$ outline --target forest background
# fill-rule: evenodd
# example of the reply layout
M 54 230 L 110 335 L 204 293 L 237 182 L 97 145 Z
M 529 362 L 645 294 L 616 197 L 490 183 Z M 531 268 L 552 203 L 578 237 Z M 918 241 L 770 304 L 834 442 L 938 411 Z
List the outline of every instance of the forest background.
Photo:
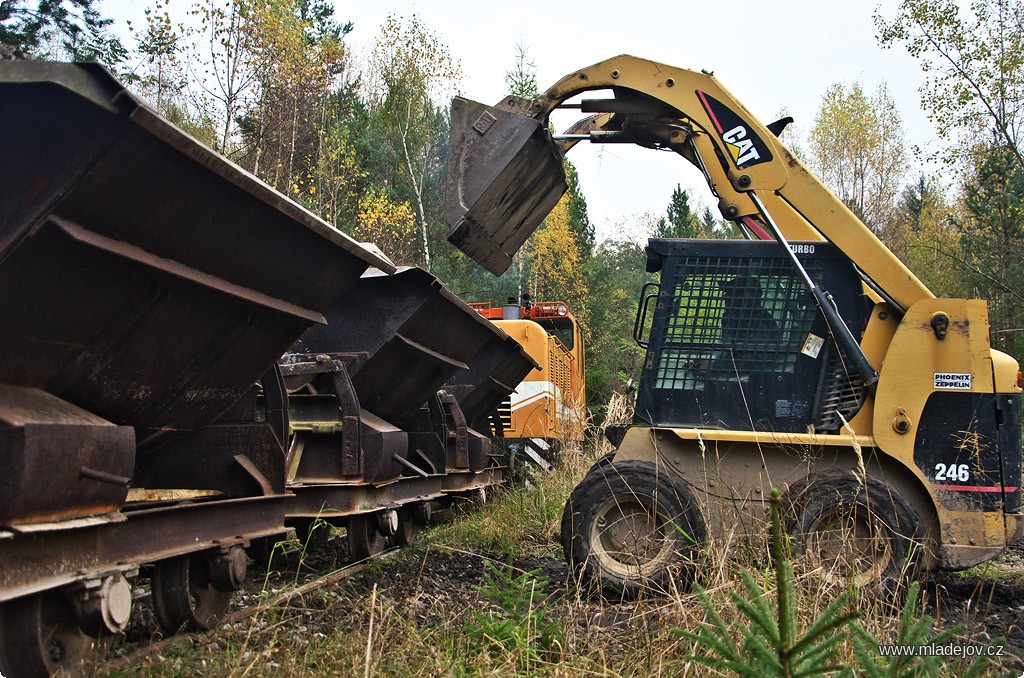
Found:
M 461 67 L 448 46 L 419 16 L 389 16 L 366 54 L 355 54 L 346 41 L 353 28 L 324 0 L 198 0 L 183 21 L 168 10 L 167 0 L 153 0 L 124 41 L 91 0 L 1 0 L 0 43 L 40 59 L 97 59 L 170 121 L 360 241 L 376 243 L 395 263 L 427 267 L 465 300 L 497 303 L 528 292 L 536 300 L 565 300 L 582 323 L 587 343 L 588 399 L 594 412 L 639 375 L 643 354 L 631 338 L 638 292 L 646 278 L 643 248 L 646 237 L 738 237 L 711 206 L 679 184 L 660 207 L 616 223 L 613 236 L 598 241 L 573 164 L 566 162 L 569 190 L 500 279 L 492 276 L 449 245 L 442 211 L 450 98 L 459 91 Z M 938 132 L 928 155 L 907 142 L 901 114 L 885 83 L 869 91 L 858 82 L 835 82 L 824 91 L 811 126 L 784 131 L 784 142 L 939 296 L 981 298 L 989 300 L 993 345 L 1019 358 L 1024 357 L 1024 229 L 1024 145 L 1024 4 L 1019 0 L 904 0 L 891 15 L 874 15 L 880 45 L 908 51 L 925 72 L 919 104 Z M 504 77 L 508 93 L 531 98 L 541 91 L 527 44 L 510 52 Z

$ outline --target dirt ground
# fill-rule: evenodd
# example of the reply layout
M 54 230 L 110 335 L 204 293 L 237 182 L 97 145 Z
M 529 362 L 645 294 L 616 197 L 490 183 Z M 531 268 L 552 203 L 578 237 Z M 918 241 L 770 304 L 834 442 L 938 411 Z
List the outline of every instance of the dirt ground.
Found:
M 1018 544 L 998 561 L 1002 568 L 1018 567 L 1022 576 L 1003 582 L 986 581 L 972 574 L 940 573 L 926 583 L 922 592 L 928 614 L 936 618 L 938 627 L 945 628 L 963 623 L 968 627 L 962 643 L 988 643 L 999 637 L 1004 637 L 1004 655 L 999 664 L 1007 668 L 1024 669 L 1024 544 Z M 383 596 L 420 623 L 437 622 L 438 610 L 478 609 L 488 603 L 476 593 L 483 580 L 484 560 L 477 555 L 434 547 L 422 550 L 420 558 L 398 560 L 384 564 L 377 574 L 357 576 L 338 585 L 355 600 L 369 594 L 374 584 L 378 587 L 377 596 Z M 535 558 L 511 563 L 517 569 L 535 573 L 549 581 L 545 595 L 555 604 L 569 589 L 567 565 L 560 559 Z M 628 603 L 620 606 L 595 603 L 590 614 L 574 614 L 574 623 L 586 623 L 588 632 L 612 631 L 633 616 L 634 607 Z
M 472 610 L 485 610 L 494 604 L 481 593 L 489 558 L 433 544 L 416 544 L 398 557 L 386 558 L 366 570 L 291 603 L 295 614 L 283 622 L 291 633 L 302 634 L 312 642 L 340 632 L 359 630 L 367 621 L 367 599 L 374 594 L 380 605 L 390 607 L 422 630 L 451 624 Z M 997 662 L 1006 669 L 1024 669 L 1024 544 L 1015 545 L 996 561 L 991 571 L 936 574 L 922 589 L 927 610 L 943 628 L 962 623 L 969 627 L 960 642 L 986 644 L 998 637 L 1005 638 L 1004 656 Z M 637 615 L 635 604 L 581 603 L 575 594 L 564 560 L 554 556 L 522 559 L 509 563 L 490 561 L 495 566 L 512 566 L 515 572 L 528 572 L 546 582 L 541 592 L 543 602 L 557 614 L 571 615 L 563 621 L 577 627 L 567 637 L 596 638 L 612 654 L 624 628 L 640 625 L 671 624 L 670 619 L 662 622 L 656 605 L 649 614 Z M 251 571 L 246 589 L 235 596 L 234 609 L 255 605 L 267 598 L 344 565 L 347 554 L 344 536 L 335 534 L 324 551 L 300 564 L 297 548 L 279 560 L 265 577 Z M 129 638 L 115 653 L 122 655 L 145 647 L 155 630 L 152 613 L 145 601 L 145 591 L 139 591 L 140 601 Z M 235 623 L 239 634 L 252 622 L 244 620 Z M 191 643 L 217 642 L 198 635 Z
M 1024 670 L 1024 543 L 1017 542 L 991 564 L 987 572 L 985 566 L 965 573 L 939 573 L 928 585 L 929 612 L 946 625 L 961 623 L 967 624 L 969 636 L 979 642 L 986 642 L 999 637 L 1005 638 L 1005 666 Z

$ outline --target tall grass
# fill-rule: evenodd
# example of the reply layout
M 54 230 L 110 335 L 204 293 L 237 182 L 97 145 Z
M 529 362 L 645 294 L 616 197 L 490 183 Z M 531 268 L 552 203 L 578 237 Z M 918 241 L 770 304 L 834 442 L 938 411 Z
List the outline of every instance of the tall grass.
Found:
M 563 446 L 557 474 L 538 474 L 531 489 L 509 486 L 493 493 L 487 504 L 458 506 L 449 520 L 427 531 L 422 540 L 388 563 L 367 570 L 362 584 L 318 591 L 284 609 L 269 611 L 237 628 L 227 628 L 160 661 L 120 672 L 147 675 L 203 673 L 237 676 L 500 676 L 523 675 L 578 676 L 735 676 L 737 667 L 719 663 L 700 635 L 713 627 L 723 643 L 728 636 L 741 649 L 757 615 L 778 621 L 783 613 L 794 642 L 823 619 L 833 620 L 837 639 L 829 641 L 825 675 L 1005 675 L 997 664 L 973 667 L 969 660 L 898 665 L 877 655 L 878 642 L 975 642 L 961 630 L 935 631 L 924 600 L 913 587 L 904 604 L 855 596 L 850 585 L 816 571 L 792 571 L 786 554 L 750 547 L 750 540 L 738 533 L 717 534 L 702 555 L 699 593 L 677 583 L 667 596 L 652 596 L 630 601 L 608 601 L 572 581 L 562 557 L 559 535 L 561 512 L 568 495 L 594 462 L 611 449 L 601 436 L 591 435 L 584 446 Z M 629 399 L 621 396 L 610 403 L 607 423 L 630 420 Z M 423 572 L 440 556 L 448 565 L 428 578 Z

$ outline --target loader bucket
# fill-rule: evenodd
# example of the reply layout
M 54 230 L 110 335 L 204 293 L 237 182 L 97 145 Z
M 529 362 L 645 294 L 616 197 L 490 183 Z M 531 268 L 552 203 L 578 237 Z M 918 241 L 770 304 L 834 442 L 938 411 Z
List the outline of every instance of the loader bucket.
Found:
M 468 369 L 466 362 L 500 330 L 461 301 L 428 272 L 418 268 L 406 268 L 390 276 L 370 271 L 337 303 L 325 312 L 329 324 L 310 328 L 291 349 L 292 354 L 311 355 L 328 354 L 347 358 L 348 370 L 361 407 L 389 422 L 402 426 L 415 417 L 417 411 L 456 371 Z
M 4 149 L 0 203 L 0 383 L 42 390 L 116 424 L 134 426 L 142 453 L 213 422 L 238 401 L 310 325 L 323 322 L 322 314 L 371 266 L 390 270 L 390 265 L 230 162 L 203 147 L 139 102 L 99 65 L 0 61 L 0 148 Z
M 491 273 L 501 275 L 511 264 L 511 258 L 546 217 L 567 189 L 566 178 L 561 155 L 546 128 L 537 120 L 456 96 L 452 103 L 445 196 L 445 218 L 451 229 L 448 240 Z

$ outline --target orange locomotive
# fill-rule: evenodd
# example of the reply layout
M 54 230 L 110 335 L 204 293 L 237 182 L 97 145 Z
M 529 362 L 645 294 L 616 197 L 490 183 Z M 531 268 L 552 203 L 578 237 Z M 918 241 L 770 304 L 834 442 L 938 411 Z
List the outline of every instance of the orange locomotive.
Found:
M 531 302 L 528 295 L 523 295 L 522 306 L 513 297 L 502 307 L 495 307 L 488 303 L 474 303 L 469 305 L 520 343 L 526 352 L 542 366 L 528 374 L 501 406 L 500 413 L 506 441 L 513 445 L 521 441 L 520 450 L 546 469 L 550 466 L 542 457 L 556 451 L 561 441 L 582 441 L 585 422 L 585 387 L 584 342 L 578 323 L 564 302 Z

